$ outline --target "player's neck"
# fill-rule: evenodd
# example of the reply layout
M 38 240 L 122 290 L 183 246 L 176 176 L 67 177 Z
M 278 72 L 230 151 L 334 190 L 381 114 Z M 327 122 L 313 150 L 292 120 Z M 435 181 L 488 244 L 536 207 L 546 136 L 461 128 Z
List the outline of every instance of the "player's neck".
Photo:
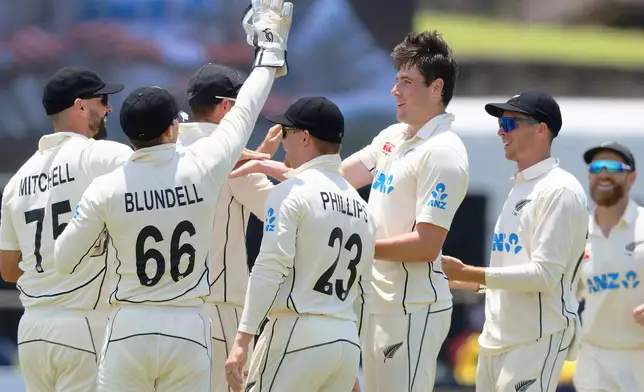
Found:
M 408 137 L 411 138 L 415 136 L 423 126 L 436 117 L 437 117 L 446 113 L 445 108 L 439 107 L 441 108 L 435 108 L 427 112 L 428 114 L 426 117 L 418 121 L 413 124 L 408 124 Z
M 600 228 L 606 237 L 607 237 L 613 227 L 617 225 L 623 216 L 628 205 L 629 199 L 628 197 L 624 197 L 614 205 L 610 206 L 598 206 L 595 208 L 594 217 L 596 223 Z
M 545 151 L 536 151 L 533 153 L 521 158 L 522 159 L 517 160 L 517 164 L 518 172 L 520 172 L 541 162 L 551 157 L 551 153 L 549 149 Z

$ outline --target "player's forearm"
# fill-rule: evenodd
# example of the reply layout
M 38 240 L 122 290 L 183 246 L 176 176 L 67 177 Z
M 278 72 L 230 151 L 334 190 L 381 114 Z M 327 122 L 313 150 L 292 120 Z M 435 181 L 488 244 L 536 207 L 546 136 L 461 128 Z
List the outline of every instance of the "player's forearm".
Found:
M 560 265 L 553 263 L 537 263 L 533 262 L 527 264 L 514 266 L 496 267 L 491 267 L 485 268 L 485 279 L 484 284 L 490 289 L 501 289 L 509 291 L 524 292 L 550 292 L 554 290 L 559 282 L 564 271 Z
M 215 132 L 211 137 L 217 138 L 224 137 L 224 143 L 228 145 L 230 157 L 229 166 L 226 172 L 230 172 L 235 164 L 239 159 L 243 150 L 251 136 L 256 121 L 272 87 L 276 70 L 274 68 L 260 67 L 256 67 L 252 72 L 240 90 L 235 104 L 229 113 L 225 115 L 218 128 L 224 132 Z
M 450 280 L 448 284 L 450 289 L 456 289 L 477 292 L 480 290 L 482 285 L 478 283 L 470 282 L 458 281 L 454 281 Z
M 22 276 L 23 272 L 19 265 L 21 254 L 20 250 L 0 250 L 0 274 L 3 280 L 8 283 L 16 283 L 18 279 Z
M 417 231 L 407 233 L 389 238 L 377 240 L 375 246 L 375 259 L 384 261 L 401 262 L 433 262 L 438 256 L 440 249 L 435 249 L 428 242 L 423 240 Z
M 279 290 L 280 286 L 284 281 L 284 275 L 276 270 L 273 270 L 256 264 L 253 269 L 249 281 L 242 318 L 237 331 L 258 336 L 261 324 L 267 316 Z

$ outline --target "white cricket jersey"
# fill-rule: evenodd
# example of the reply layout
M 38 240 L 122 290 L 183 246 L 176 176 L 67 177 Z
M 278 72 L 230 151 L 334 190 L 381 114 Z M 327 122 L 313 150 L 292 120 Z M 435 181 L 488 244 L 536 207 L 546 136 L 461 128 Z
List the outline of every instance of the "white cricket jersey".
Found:
M 423 126 L 415 136 L 410 139 L 406 136 L 408 125 L 401 123 L 390 126 L 373 139 L 372 143 L 354 154 L 373 173 L 373 181 L 369 198 L 369 208 L 378 220 L 376 239 L 384 239 L 412 232 L 418 223 L 428 223 L 449 230 L 455 214 L 467 192 L 469 177 L 469 170 L 467 152 L 460 138 L 450 128 L 455 116 L 449 113 L 435 117 Z M 435 302 L 450 301 L 452 296 L 440 262 L 442 251 L 437 259 L 424 262 L 395 262 L 375 260 L 373 271 L 373 312 L 381 314 L 408 314 Z
M 226 180 L 226 185 L 222 188 L 216 208 L 212 246 L 210 256 L 210 277 L 211 293 L 206 301 L 214 303 L 226 303 L 241 307 L 244 303 L 249 273 L 246 246 L 246 233 L 248 221 L 251 213 L 255 214 L 260 220 L 264 220 L 264 209 L 265 201 L 274 184 L 264 174 L 250 174 L 245 176 Z M 210 123 L 184 123 L 180 124 L 177 148 L 188 148 L 196 141 L 203 137 L 207 137 L 217 130 L 217 125 Z
M 588 223 L 588 209 L 586 196 L 583 187 L 573 175 L 558 167 L 558 159 L 548 158 L 514 175 L 515 182 L 496 224 L 493 239 L 489 267 L 504 267 L 509 268 L 536 263 L 546 266 L 553 266 L 559 273 L 551 290 L 535 291 L 519 289 L 510 290 L 494 288 L 494 277 L 486 273 L 486 321 L 479 341 L 482 352 L 499 353 L 518 345 L 526 344 L 551 335 L 576 323 L 578 308 L 578 303 L 575 297 L 575 288 L 579 278 L 578 269 L 585 246 Z
M 219 195 L 232 168 L 236 163 L 252 132 L 255 122 L 273 84 L 274 69 L 258 67 L 254 69 L 239 93 L 236 105 L 223 119 L 217 132 L 196 141 L 189 147 L 177 151 L 175 143 L 160 145 L 135 151 L 130 160 L 119 169 L 94 181 L 85 192 L 74 217 L 56 243 L 55 252 L 56 267 L 62 271 L 69 271 L 73 265 L 68 263 L 84 253 L 104 227 L 109 231 L 116 254 L 115 288 L 110 297 L 110 304 L 136 304 L 178 306 L 200 306 L 210 292 L 208 272 L 216 207 Z
M 644 328 L 636 323 L 631 312 L 634 308 L 644 303 L 644 229 L 644 209 L 631 200 L 618 224 L 610 232 L 606 238 L 594 218 L 594 213 L 590 216 L 588 241 L 580 272 L 581 277 L 580 282 L 581 295 L 585 300 L 585 307 L 582 315 L 583 341 L 602 348 L 619 350 L 644 349 Z
M 341 161 L 339 155 L 324 155 L 310 161 L 287 174 L 288 179 L 273 188 L 266 202 L 266 210 L 262 245 L 251 274 L 242 319 L 238 331 L 257 335 L 261 324 L 267 315 L 272 318 L 282 315 L 312 314 L 357 321 L 353 306 L 358 292 L 357 283 L 361 275 L 371 267 L 375 243 L 375 226 L 365 203 L 358 193 L 339 173 Z
M 108 264 L 107 239 L 106 233 L 97 233 L 93 243 L 96 247 L 86 248 L 84 252 L 67 261 L 72 267 L 74 274 L 58 274 L 54 265 L 54 243 L 73 215 L 73 209 L 92 180 L 121 166 L 132 155 L 132 149 L 122 144 L 109 141 L 97 141 L 73 132 L 59 132 L 41 137 L 38 150 L 18 171 L 10 180 L 4 190 L 0 228 L 0 250 L 21 250 L 22 260 L 19 267 L 24 271 L 17 283 L 22 303 L 25 308 L 37 306 L 57 306 L 78 309 L 92 309 L 97 308 L 101 291 L 105 289 L 105 272 Z

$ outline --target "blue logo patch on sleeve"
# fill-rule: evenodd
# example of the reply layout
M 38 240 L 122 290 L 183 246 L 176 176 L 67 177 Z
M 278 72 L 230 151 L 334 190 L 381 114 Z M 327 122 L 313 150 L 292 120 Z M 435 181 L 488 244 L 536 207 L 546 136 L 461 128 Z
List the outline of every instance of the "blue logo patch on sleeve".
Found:
M 444 183 L 438 183 L 435 188 L 431 193 L 431 197 L 427 205 L 434 208 L 445 210 L 447 205 L 447 201 L 446 200 L 448 196 L 446 192 L 446 187 Z
M 269 208 L 267 212 L 267 216 L 265 220 L 265 232 L 274 232 L 275 230 L 275 226 L 274 221 L 275 223 L 276 218 L 274 215 L 274 210 L 273 208 Z

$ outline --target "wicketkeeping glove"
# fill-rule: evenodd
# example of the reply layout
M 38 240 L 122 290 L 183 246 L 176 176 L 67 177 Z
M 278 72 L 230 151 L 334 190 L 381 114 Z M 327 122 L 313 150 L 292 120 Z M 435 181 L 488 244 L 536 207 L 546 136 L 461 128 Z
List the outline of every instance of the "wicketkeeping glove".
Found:
M 250 45 L 255 47 L 255 56 L 254 67 L 269 67 L 278 68 L 274 78 L 284 76 L 288 73 L 287 54 L 287 42 L 292 20 L 293 4 L 289 2 L 284 3 L 283 0 L 252 0 L 251 5 L 246 9 L 242 18 L 242 24 L 247 36 L 247 41 Z

